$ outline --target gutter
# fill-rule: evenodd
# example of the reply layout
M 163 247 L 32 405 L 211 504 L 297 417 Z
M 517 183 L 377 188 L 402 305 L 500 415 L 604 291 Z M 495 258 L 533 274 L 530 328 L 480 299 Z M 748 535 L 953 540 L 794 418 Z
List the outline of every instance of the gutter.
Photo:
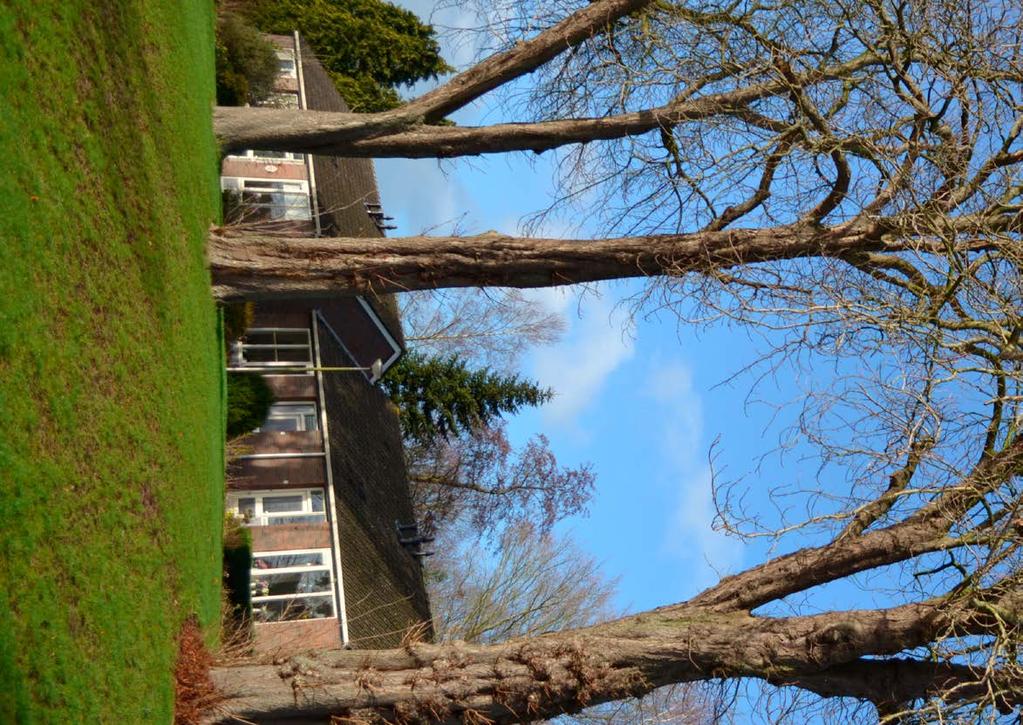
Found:
M 320 425 L 323 442 L 323 453 L 325 460 L 326 485 L 329 519 L 331 530 L 331 546 L 335 572 L 335 593 L 337 600 L 337 614 L 340 625 L 340 634 L 343 648 L 350 646 L 341 560 L 339 532 L 337 520 L 336 500 L 330 454 L 330 443 L 322 371 L 315 372 L 320 413 Z M 319 344 L 317 311 L 313 309 L 311 316 L 315 362 L 317 367 L 321 366 L 320 348 Z
M 311 212 L 313 216 L 315 237 L 320 237 L 322 233 L 321 221 L 316 190 L 315 172 L 312 155 L 306 152 L 305 158 L 308 180 Z M 301 45 L 299 33 L 296 29 L 293 33 L 297 79 L 298 83 L 299 109 L 308 111 L 308 105 L 304 83 L 304 73 L 302 61 Z

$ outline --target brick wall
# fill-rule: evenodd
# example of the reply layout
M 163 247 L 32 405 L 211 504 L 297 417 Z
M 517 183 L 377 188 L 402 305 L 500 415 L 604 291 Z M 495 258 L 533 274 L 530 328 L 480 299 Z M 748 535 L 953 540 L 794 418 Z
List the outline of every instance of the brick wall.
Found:
M 249 490 L 273 488 L 318 487 L 326 485 L 325 461 L 321 458 L 283 459 L 241 459 L 232 463 L 230 473 L 230 488 L 235 489 L 245 489 Z
M 303 651 L 339 647 L 341 642 L 339 623 L 336 617 L 319 619 L 258 624 L 254 628 L 254 647 L 257 652 L 287 656 Z
M 303 162 L 277 159 L 269 160 L 231 157 L 224 160 L 221 171 L 221 176 L 240 177 L 274 180 L 308 180 L 307 167 Z M 268 167 L 272 167 L 271 171 Z
M 311 375 L 269 375 L 264 377 L 274 396 L 275 400 L 284 401 L 316 400 L 318 396 L 316 391 L 315 378 Z
M 318 452 L 323 450 L 321 432 L 317 431 L 272 431 L 250 434 L 239 441 L 238 446 L 254 453 L 300 453 Z
M 290 524 L 259 527 L 251 527 L 254 552 L 330 548 L 330 537 L 329 524 L 323 523 Z

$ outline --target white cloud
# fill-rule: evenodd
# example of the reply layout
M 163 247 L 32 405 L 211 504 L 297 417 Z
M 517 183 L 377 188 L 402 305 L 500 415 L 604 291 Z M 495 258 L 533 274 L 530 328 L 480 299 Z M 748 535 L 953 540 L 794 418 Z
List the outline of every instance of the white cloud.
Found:
M 375 161 L 384 210 L 389 215 L 395 217 L 398 228 L 396 235 L 415 235 L 437 227 L 436 233 L 448 232 L 472 205 L 454 174 L 448 174 L 433 160 L 382 159 Z
M 555 391 L 556 397 L 541 410 L 547 424 L 579 429 L 579 417 L 599 395 L 608 377 L 633 356 L 634 348 L 632 339 L 623 333 L 628 319 L 605 298 L 588 293 L 581 299 L 577 290 L 537 290 L 533 294 L 565 317 L 568 324 L 564 340 L 556 345 L 538 350 L 533 355 L 531 361 L 531 376 Z
M 704 459 L 703 422 L 703 403 L 699 392 L 694 389 L 691 370 L 683 363 L 675 361 L 655 366 L 647 376 L 648 383 L 644 392 L 655 410 L 660 440 L 660 452 L 664 467 L 663 475 L 675 488 L 674 512 L 668 519 L 664 539 L 664 552 L 687 563 L 688 580 L 683 582 L 686 595 L 691 595 L 716 582 L 719 576 L 737 569 L 743 559 L 743 544 L 712 527 L 716 511 L 712 497 L 711 472 Z

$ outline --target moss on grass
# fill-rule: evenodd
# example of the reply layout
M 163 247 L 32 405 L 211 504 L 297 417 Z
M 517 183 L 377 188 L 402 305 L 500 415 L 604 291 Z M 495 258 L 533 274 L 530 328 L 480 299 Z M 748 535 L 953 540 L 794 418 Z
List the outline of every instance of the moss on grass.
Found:
M 217 156 L 208 114 L 213 95 L 213 13 L 209 0 L 147 0 L 98 3 L 81 0 L 12 0 L 0 12 L 0 232 L 4 258 L 0 265 L 0 681 L 0 722 L 168 722 L 172 716 L 175 637 L 181 622 L 193 612 L 214 637 L 219 609 L 220 547 L 223 486 L 223 403 L 220 347 L 203 254 L 205 232 L 218 211 Z

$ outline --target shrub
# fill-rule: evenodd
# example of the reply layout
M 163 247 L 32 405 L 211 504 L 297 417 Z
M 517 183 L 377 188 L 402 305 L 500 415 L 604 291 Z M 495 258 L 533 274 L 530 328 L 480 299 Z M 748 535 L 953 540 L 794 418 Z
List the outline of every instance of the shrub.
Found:
M 275 48 L 261 33 L 238 16 L 230 13 L 220 17 L 217 27 L 216 58 L 217 101 L 219 105 L 235 105 L 256 104 L 268 98 L 273 91 L 279 67 Z
M 244 435 L 262 424 L 273 401 L 273 395 L 262 375 L 246 373 L 228 375 L 227 396 L 227 435 L 229 439 Z
M 252 540 L 251 531 L 243 525 L 243 521 L 230 513 L 225 514 L 223 549 L 223 589 L 225 597 L 224 628 L 232 637 L 238 639 L 249 626 L 252 617 L 251 592 Z
M 239 302 L 237 303 L 228 303 L 223 306 L 224 338 L 228 344 L 241 338 L 252 324 L 254 318 L 255 306 L 253 302 Z

